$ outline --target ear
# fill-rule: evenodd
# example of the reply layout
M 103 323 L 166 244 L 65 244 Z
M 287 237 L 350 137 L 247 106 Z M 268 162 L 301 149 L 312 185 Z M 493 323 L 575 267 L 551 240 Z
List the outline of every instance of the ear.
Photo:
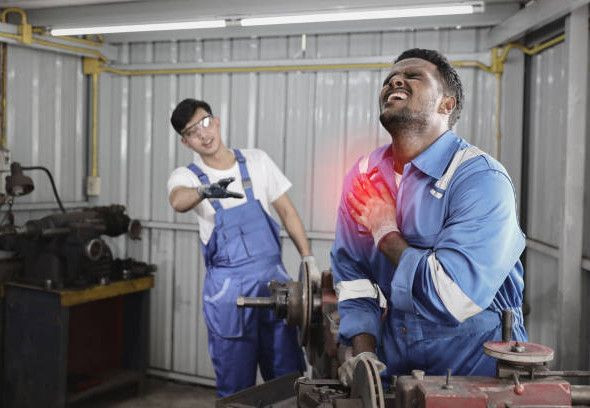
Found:
M 190 148 L 190 146 L 188 144 L 187 139 L 183 136 L 181 136 L 181 143 L 187 147 Z
M 452 113 L 456 106 L 456 98 L 453 96 L 443 96 L 441 103 L 439 106 L 439 113 L 449 115 Z

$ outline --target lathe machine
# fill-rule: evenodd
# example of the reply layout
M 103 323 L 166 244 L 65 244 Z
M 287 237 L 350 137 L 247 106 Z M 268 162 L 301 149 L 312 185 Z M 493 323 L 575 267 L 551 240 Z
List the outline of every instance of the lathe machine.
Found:
M 371 361 L 363 360 L 356 366 L 351 387 L 344 387 L 337 378 L 337 369 L 350 351 L 338 343 L 338 324 L 337 297 L 333 287 L 331 272 L 325 270 L 319 280 L 311 279 L 307 264 L 301 263 L 299 280 L 285 283 L 270 282 L 271 297 L 262 298 L 238 298 L 238 307 L 257 307 L 272 308 L 279 317 L 285 318 L 288 324 L 298 327 L 300 345 L 304 347 L 309 364 L 313 367 L 313 378 L 301 377 L 285 377 L 282 381 L 287 383 L 285 390 L 295 389 L 288 395 L 271 391 L 280 386 L 280 378 L 273 384 L 264 384 L 219 401 L 217 407 L 242 407 L 355 408 L 428 408 L 461 407 L 472 408 L 514 408 L 590 406 L 590 385 L 574 385 L 564 378 L 590 379 L 590 371 L 550 371 L 547 365 L 553 358 L 553 350 L 543 345 L 510 341 L 512 315 L 507 311 L 503 317 L 503 341 L 484 343 L 484 352 L 498 360 L 497 377 L 479 377 L 453 376 L 450 372 L 445 376 L 429 376 L 418 370 L 412 371 L 411 375 L 382 379 Z M 267 392 L 260 392 L 259 387 L 266 387 Z

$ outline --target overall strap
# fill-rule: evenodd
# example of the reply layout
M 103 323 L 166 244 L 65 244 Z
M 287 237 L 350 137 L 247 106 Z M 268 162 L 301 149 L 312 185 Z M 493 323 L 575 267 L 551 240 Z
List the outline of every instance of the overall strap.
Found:
M 475 146 L 470 146 L 466 148 L 458 150 L 454 155 L 449 166 L 443 176 L 438 180 L 430 191 L 431 194 L 438 199 L 442 198 L 453 176 L 461 164 L 475 158 L 485 154 L 485 153 Z
M 242 154 L 239 149 L 233 149 L 236 160 L 238 161 L 240 173 L 242 178 L 242 182 L 248 201 L 253 201 L 255 200 L 252 188 L 252 182 L 250 178 L 246 164 L 246 159 Z
M 187 167 L 198 177 L 202 185 L 209 185 L 210 181 L 208 177 L 198 166 L 193 163 L 190 163 Z M 222 207 L 217 199 L 209 199 L 210 204 L 211 204 L 216 212 L 222 209 Z

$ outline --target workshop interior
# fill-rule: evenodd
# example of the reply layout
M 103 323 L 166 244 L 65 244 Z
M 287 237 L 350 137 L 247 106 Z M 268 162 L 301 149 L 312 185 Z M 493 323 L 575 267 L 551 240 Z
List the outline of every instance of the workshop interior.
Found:
M 0 407 L 128 406 L 269 407 L 309 408 L 544 407 L 590 406 L 590 159 L 590 79 L 590 0 L 362 0 L 239 1 L 187 0 L 0 0 Z M 357 363 L 351 385 L 340 382 L 337 369 L 348 356 L 339 339 L 338 293 L 334 284 L 330 252 L 335 238 L 339 203 L 346 173 L 363 156 L 392 140 L 379 121 L 378 93 L 395 57 L 408 48 L 436 49 L 446 56 L 462 80 L 466 103 L 453 131 L 502 163 L 513 182 L 519 225 L 525 235 L 523 312 L 528 342 L 515 341 L 511 336 L 513 317 L 509 309 L 502 314 L 502 339 L 482 344 L 483 353 L 497 360 L 496 376 L 430 375 L 418 369 L 384 379 L 371 359 Z M 300 216 L 321 274 L 315 277 L 283 227 L 280 233 L 282 260 L 291 282 L 270 282 L 266 296 L 239 296 L 236 310 L 266 310 L 295 329 L 308 369 L 268 381 L 223 398 L 215 398 L 216 378 L 208 347 L 207 324 L 202 305 L 206 266 L 194 212 L 174 212 L 165 190 L 172 170 L 192 162 L 194 153 L 181 144 L 169 120 L 176 104 L 187 97 L 206 100 L 220 119 L 221 140 L 228 148 L 263 149 L 292 183 L 289 195 Z M 181 387 L 157 405 L 155 393 L 167 387 Z

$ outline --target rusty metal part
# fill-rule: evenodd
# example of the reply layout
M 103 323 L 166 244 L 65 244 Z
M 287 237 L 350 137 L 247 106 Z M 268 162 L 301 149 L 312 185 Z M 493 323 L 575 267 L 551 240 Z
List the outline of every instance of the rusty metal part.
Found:
M 533 343 L 523 342 L 512 342 L 490 341 L 483 344 L 485 354 L 486 354 L 501 361 L 523 365 L 532 364 L 539 364 L 551 361 L 553 360 L 554 352 L 552 349 L 546 346 Z M 524 350 L 520 349 L 524 346 Z
M 384 395 L 380 377 L 376 366 L 371 360 L 362 358 L 356 365 L 353 376 L 353 382 L 350 395 L 351 398 L 359 398 L 362 402 L 362 408 L 385 408 Z

